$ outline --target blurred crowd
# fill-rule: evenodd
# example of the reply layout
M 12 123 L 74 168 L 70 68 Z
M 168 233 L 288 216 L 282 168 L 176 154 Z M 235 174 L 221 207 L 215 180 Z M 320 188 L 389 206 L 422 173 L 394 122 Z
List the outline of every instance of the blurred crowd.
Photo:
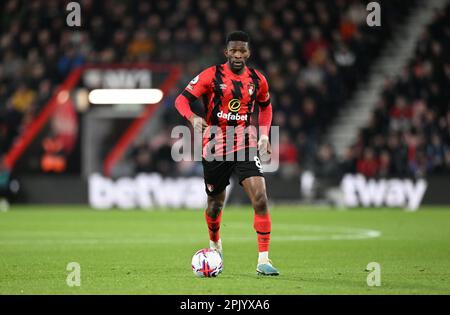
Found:
M 95 64 L 154 62 L 177 63 L 183 68 L 183 75 L 178 85 L 164 101 L 163 126 L 158 134 L 136 143 L 128 155 L 134 162 L 135 171 L 157 171 L 167 174 L 191 173 L 198 171 L 198 165 L 175 164 L 170 158 L 170 131 L 172 126 L 187 123 L 174 111 L 173 100 L 189 81 L 204 68 L 224 61 L 223 50 L 226 33 L 241 28 L 251 35 L 251 65 L 261 70 L 269 79 L 274 110 L 273 124 L 281 127 L 280 152 L 282 175 L 297 176 L 303 169 L 314 169 L 326 176 L 349 171 L 360 171 L 367 175 L 415 174 L 436 170 L 448 160 L 448 109 L 448 88 L 448 65 L 444 59 L 448 43 L 448 32 L 443 26 L 445 16 L 436 17 L 436 27 L 431 27 L 425 32 L 417 49 L 417 55 L 398 80 L 388 80 L 384 94 L 370 125 L 362 131 L 358 142 L 351 148 L 344 160 L 338 159 L 331 144 L 321 144 L 322 136 L 339 110 L 359 83 L 365 79 L 371 65 L 391 35 L 395 24 L 401 23 L 416 0 L 410 1 L 407 7 L 402 0 L 381 1 L 383 28 L 369 28 L 366 23 L 366 1 L 354 0 L 277 1 L 265 0 L 183 0 L 138 1 L 134 0 L 78 1 L 82 9 L 81 28 L 66 27 L 65 3 L 58 0 L 38 0 L 32 1 L 6 0 L 0 2 L 0 157 L 10 148 L 12 143 L 48 100 L 51 94 L 73 68 L 86 63 Z
M 371 29 L 366 24 L 367 11 L 364 2 L 360 1 L 244 1 L 188 1 L 173 11 L 167 4 L 168 16 L 165 10 L 156 11 L 153 22 L 162 28 L 158 31 L 153 60 L 170 62 L 174 60 L 182 62 L 185 70 L 177 90 L 166 99 L 165 126 L 171 126 L 186 123 L 173 108 L 173 99 L 197 73 L 212 64 L 224 62 L 223 51 L 225 37 L 228 32 L 241 28 L 250 34 L 252 54 L 250 64 L 259 69 L 269 78 L 272 102 L 274 107 L 273 125 L 280 126 L 280 153 L 281 175 L 296 176 L 304 169 L 314 168 L 322 163 L 321 159 L 336 159 L 332 146 L 328 144 L 321 146 L 320 141 L 334 117 L 359 82 L 364 80 L 371 63 L 377 56 L 384 43 L 389 37 L 394 24 L 402 20 L 410 7 L 400 5 L 400 1 L 383 2 L 383 28 Z M 160 153 L 155 150 L 154 140 L 150 138 L 149 143 L 138 142 L 132 154 L 139 168 L 149 166 L 161 171 L 154 163 L 143 164 L 143 157 L 153 162 Z M 178 163 L 169 168 L 172 174 L 188 174 L 199 169 L 193 164 L 191 169 L 187 163 Z M 173 23 L 180 12 L 188 17 L 176 28 Z M 201 113 L 203 107 L 199 104 L 193 109 Z M 163 45 L 163 49 L 158 51 L 157 46 Z M 164 137 L 162 132 L 157 138 Z
M 361 130 L 357 142 L 348 150 L 347 159 L 349 163 L 349 171 L 362 173 L 368 177 L 381 176 L 422 177 L 428 174 L 450 174 L 450 42 L 450 3 L 443 12 L 437 12 L 432 23 L 424 30 L 416 47 L 414 56 L 398 77 L 386 79 L 382 95 L 371 117 L 369 124 Z

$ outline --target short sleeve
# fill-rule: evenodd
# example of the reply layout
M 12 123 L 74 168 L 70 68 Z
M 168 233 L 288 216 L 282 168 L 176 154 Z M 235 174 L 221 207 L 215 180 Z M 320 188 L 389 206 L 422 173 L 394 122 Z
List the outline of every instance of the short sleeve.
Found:
M 203 71 L 198 75 L 191 80 L 184 90 L 183 95 L 188 96 L 188 99 L 196 99 L 200 97 L 200 96 L 209 92 L 211 88 L 212 84 L 212 75 L 213 73 L 211 67 Z
M 258 74 L 260 78 L 260 86 L 257 97 L 256 99 L 260 106 L 268 106 L 270 103 L 270 95 L 269 90 L 268 83 L 266 79 L 263 75 L 258 73 Z

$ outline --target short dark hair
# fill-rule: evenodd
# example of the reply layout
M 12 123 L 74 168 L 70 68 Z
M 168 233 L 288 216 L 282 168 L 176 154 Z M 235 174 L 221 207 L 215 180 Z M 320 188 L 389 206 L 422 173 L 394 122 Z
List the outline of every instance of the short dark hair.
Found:
M 242 31 L 233 31 L 227 35 L 226 42 L 226 44 L 227 46 L 230 41 L 240 41 L 249 43 L 250 39 L 249 35 L 246 32 Z

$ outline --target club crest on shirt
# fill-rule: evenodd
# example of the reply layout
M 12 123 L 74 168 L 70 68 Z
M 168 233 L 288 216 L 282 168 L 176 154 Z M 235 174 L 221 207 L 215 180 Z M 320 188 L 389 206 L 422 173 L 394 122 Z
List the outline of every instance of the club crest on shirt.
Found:
M 226 90 L 227 89 L 227 85 L 225 84 L 220 84 L 220 89 L 222 90 Z
M 255 89 L 255 85 L 253 83 L 249 83 L 248 87 L 248 91 L 250 96 L 253 95 Z
M 199 75 L 197 75 L 197 76 L 193 78 L 190 82 L 191 85 L 195 85 L 199 80 Z

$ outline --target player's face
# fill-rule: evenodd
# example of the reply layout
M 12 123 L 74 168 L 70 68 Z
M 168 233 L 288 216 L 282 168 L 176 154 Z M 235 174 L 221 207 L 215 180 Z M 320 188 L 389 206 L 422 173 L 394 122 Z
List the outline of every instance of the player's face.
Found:
M 235 72 L 239 72 L 243 70 L 247 61 L 250 56 L 250 52 L 249 47 L 247 42 L 239 41 L 230 41 L 227 46 L 225 50 L 225 55 L 228 60 L 231 69 Z

